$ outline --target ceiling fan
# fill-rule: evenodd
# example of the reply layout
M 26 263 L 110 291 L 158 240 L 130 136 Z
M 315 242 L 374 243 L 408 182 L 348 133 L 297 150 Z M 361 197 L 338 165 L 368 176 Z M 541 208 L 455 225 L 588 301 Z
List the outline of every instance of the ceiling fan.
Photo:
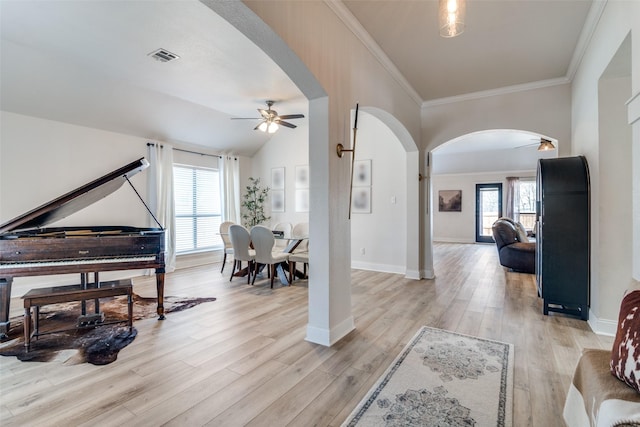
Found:
M 303 118 L 306 117 L 302 114 L 278 115 L 277 111 L 271 109 L 271 108 L 275 102 L 271 100 L 267 100 L 266 102 L 268 109 L 257 109 L 261 116 L 260 118 L 230 118 L 233 120 L 244 120 L 248 119 L 253 120 L 257 119 L 262 121 L 253 129 L 269 133 L 275 133 L 278 129 L 280 125 L 291 128 L 296 128 L 297 126 L 284 120 Z
M 522 148 L 532 146 L 534 145 L 539 144 L 538 148 L 536 149 L 539 151 L 546 151 L 553 150 L 556 148 L 552 141 L 541 137 L 538 142 L 530 144 L 523 145 L 518 147 L 513 147 L 516 148 Z M 535 138 L 536 142 L 539 138 Z

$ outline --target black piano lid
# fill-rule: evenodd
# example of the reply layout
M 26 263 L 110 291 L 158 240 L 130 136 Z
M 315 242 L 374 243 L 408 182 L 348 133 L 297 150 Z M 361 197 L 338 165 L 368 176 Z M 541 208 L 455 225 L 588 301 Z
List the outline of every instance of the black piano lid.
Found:
M 41 228 L 48 224 L 55 222 L 83 209 L 109 195 L 122 186 L 130 177 L 147 168 L 149 164 L 145 158 L 141 158 L 57 198 L 9 221 L 0 226 L 0 234 L 25 229 Z

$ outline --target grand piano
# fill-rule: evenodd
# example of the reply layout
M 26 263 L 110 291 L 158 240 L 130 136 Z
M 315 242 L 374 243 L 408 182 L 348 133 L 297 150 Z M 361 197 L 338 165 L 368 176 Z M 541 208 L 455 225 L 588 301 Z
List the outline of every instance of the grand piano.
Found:
M 5 337 L 9 329 L 9 311 L 13 278 L 17 277 L 75 273 L 79 273 L 81 283 L 85 284 L 92 280 L 89 273 L 93 273 L 94 287 L 99 284 L 99 272 L 120 270 L 155 269 L 157 290 L 157 313 L 160 319 L 164 319 L 164 308 L 163 304 L 165 263 L 164 259 L 165 241 L 164 230 L 128 179 L 149 166 L 147 159 L 141 158 L 0 225 L 0 337 Z M 141 228 L 126 226 L 100 226 L 43 228 L 47 225 L 64 218 L 100 200 L 120 188 L 126 181 L 130 184 L 159 228 Z

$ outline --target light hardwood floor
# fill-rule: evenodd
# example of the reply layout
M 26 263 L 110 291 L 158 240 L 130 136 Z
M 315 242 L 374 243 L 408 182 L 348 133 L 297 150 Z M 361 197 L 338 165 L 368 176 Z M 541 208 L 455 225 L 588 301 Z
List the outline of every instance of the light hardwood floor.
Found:
M 533 275 L 508 272 L 498 264 L 495 245 L 435 244 L 435 280 L 405 280 L 402 275 L 352 270 L 352 300 L 356 329 L 330 349 L 304 341 L 307 318 L 307 281 L 296 281 L 294 286 L 270 288 L 266 278 L 252 287 L 240 278 L 229 283 L 230 263 L 222 277 L 219 264 L 183 270 L 167 275 L 166 294 L 180 296 L 217 296 L 217 301 L 167 316 L 165 321 L 150 319 L 134 323 L 139 332 L 134 342 L 120 352 L 117 362 L 104 366 L 20 362 L 12 357 L 0 357 L 1 425 L 200 426 L 339 426 L 371 386 L 420 327 L 426 325 L 507 342 L 515 344 L 514 426 L 563 426 L 562 407 L 573 370 L 582 348 L 611 348 L 612 338 L 593 335 L 586 322 L 560 315 L 543 316 Z M 154 295 L 152 279 L 135 279 L 134 290 L 141 295 Z M 12 304 L 21 304 L 18 297 Z

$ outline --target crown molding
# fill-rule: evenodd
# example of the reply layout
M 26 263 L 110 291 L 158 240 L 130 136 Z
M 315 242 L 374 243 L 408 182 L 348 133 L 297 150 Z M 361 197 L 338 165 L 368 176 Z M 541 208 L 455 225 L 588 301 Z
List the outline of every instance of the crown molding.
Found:
M 460 102 L 501 95 L 554 86 L 567 84 L 571 82 L 568 78 L 563 77 L 561 78 L 551 79 L 528 83 L 510 86 L 483 91 L 469 93 L 450 97 L 431 100 L 423 102 L 422 109 L 440 105 Z
M 587 48 L 591 40 L 602 15 L 608 0 L 594 0 L 588 14 L 581 32 L 569 66 L 567 72 L 566 76 L 569 81 L 572 81 L 583 58 Z
M 389 72 L 392 77 L 406 92 L 416 103 L 419 107 L 424 101 L 403 75 L 366 30 L 344 4 L 341 0 L 324 0 L 329 7 L 343 22 L 347 27 L 364 45 L 385 69 Z

